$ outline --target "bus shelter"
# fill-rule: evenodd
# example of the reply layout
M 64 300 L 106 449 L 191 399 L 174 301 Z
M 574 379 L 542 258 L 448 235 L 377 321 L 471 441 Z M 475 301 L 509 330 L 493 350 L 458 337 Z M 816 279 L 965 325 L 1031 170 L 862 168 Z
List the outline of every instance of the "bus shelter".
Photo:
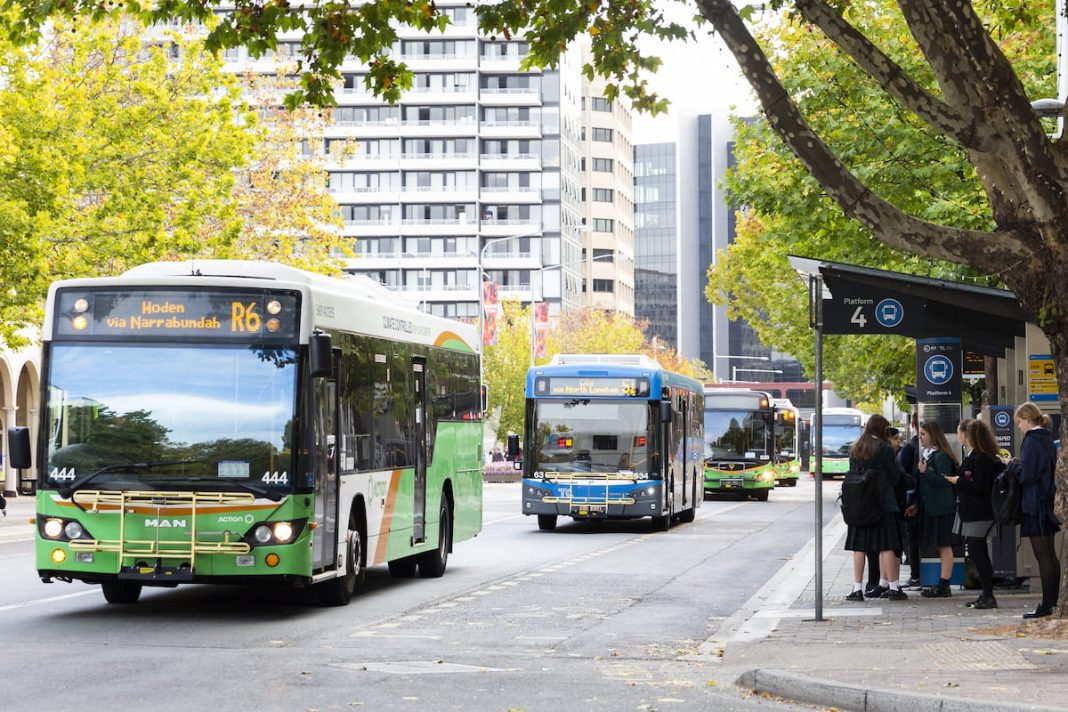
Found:
M 1036 326 L 1028 323 L 1013 291 L 791 255 L 789 261 L 808 286 L 810 325 L 815 333 L 815 382 L 823 382 L 822 343 L 823 334 L 901 335 L 919 340 L 959 339 L 961 352 L 996 358 L 996 402 L 1013 405 L 1028 400 L 1057 409 L 1056 377 L 1051 372 L 1048 341 Z M 814 448 L 816 492 L 816 621 L 822 620 L 822 446 L 818 441 Z M 1008 557 L 1015 573 L 1029 573 L 1015 561 L 1015 530 L 995 538 L 994 556 L 995 568 Z M 935 362 L 933 371 L 917 367 L 917 390 L 922 393 L 924 382 L 945 375 Z M 822 394 L 817 388 L 816 417 L 823 411 Z M 1012 425 L 1010 417 L 1007 423 L 1010 434 Z

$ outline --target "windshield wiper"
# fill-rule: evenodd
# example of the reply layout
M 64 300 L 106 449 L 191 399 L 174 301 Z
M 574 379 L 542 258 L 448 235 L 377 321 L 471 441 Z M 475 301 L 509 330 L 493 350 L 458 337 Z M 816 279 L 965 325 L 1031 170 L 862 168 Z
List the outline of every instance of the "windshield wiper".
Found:
M 105 466 L 80 479 L 75 481 L 64 487 L 57 488 L 58 493 L 64 498 L 70 498 L 72 494 L 86 485 L 98 476 L 104 474 L 129 469 L 142 469 L 150 467 L 163 466 L 201 462 L 201 460 L 178 460 L 174 461 L 160 461 L 136 463 L 117 463 Z
M 195 477 L 178 480 L 163 480 L 168 482 L 183 483 L 203 483 L 208 482 L 229 487 L 234 487 L 253 494 L 259 497 L 263 497 L 275 502 L 282 500 L 282 494 L 271 490 L 242 482 L 234 481 L 225 481 L 211 478 Z

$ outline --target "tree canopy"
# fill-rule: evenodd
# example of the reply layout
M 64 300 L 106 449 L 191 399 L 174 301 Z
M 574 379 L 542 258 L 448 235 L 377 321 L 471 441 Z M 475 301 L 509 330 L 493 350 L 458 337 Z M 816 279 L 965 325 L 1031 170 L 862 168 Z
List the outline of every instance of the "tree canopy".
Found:
M 875 239 L 870 229 L 846 217 L 764 120 L 739 119 L 735 123 L 735 163 L 726 181 L 734 203 L 744 207 L 736 241 L 709 271 L 708 295 L 711 300 L 728 305 L 729 314 L 747 319 L 767 346 L 798 356 L 810 374 L 813 367 L 812 335 L 808 325 L 806 289 L 787 262 L 786 254 L 798 254 L 933 277 L 971 279 L 997 287 L 997 279 L 964 266 L 891 248 Z M 833 44 L 794 15 L 779 14 L 757 34 L 781 80 L 811 124 L 868 185 L 911 213 L 953 226 L 991 228 L 990 205 L 966 152 L 895 102 L 869 75 L 835 49 Z M 903 399 L 903 386 L 916 378 L 912 341 L 899 337 L 828 337 L 824 363 L 824 375 L 851 398 L 878 401 L 886 394 Z M 999 43 L 1018 67 L 1031 95 L 1044 96 L 1055 92 L 1053 29 L 1046 18 L 1025 18 L 1000 34 Z M 857 26 L 912 74 L 930 82 L 932 75 L 890 0 L 868 2 L 869 13 L 857 18 Z

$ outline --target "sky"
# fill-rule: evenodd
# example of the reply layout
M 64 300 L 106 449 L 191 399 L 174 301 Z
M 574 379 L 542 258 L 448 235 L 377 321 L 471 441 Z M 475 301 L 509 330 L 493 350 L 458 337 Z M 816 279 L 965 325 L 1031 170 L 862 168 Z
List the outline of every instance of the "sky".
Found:
M 688 43 L 674 42 L 670 43 L 656 42 L 647 37 L 642 43 L 642 52 L 658 56 L 664 61 L 659 72 L 649 79 L 653 90 L 669 99 L 671 103 L 668 114 L 651 117 L 645 114 L 634 113 L 632 139 L 634 144 L 669 141 L 677 138 L 676 115 L 691 115 L 697 113 L 718 113 L 734 106 L 738 108 L 738 114 L 751 115 L 757 111 L 757 104 L 733 57 L 718 37 L 709 35 L 707 30 L 697 30 L 697 40 Z M 667 11 L 670 5 L 671 16 L 682 22 L 686 17 L 687 11 L 678 12 L 679 4 L 660 1 Z

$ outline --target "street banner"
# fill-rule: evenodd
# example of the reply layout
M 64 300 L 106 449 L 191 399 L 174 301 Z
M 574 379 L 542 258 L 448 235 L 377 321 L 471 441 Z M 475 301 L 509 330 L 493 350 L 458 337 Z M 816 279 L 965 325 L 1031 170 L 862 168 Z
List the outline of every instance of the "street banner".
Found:
M 545 358 L 547 354 L 547 338 L 549 326 L 549 303 L 541 302 L 534 305 L 535 331 L 535 339 L 534 356 L 535 360 Z
M 483 346 L 497 346 L 497 322 L 499 306 L 498 293 L 498 282 L 483 282 L 483 312 L 482 316 Z

